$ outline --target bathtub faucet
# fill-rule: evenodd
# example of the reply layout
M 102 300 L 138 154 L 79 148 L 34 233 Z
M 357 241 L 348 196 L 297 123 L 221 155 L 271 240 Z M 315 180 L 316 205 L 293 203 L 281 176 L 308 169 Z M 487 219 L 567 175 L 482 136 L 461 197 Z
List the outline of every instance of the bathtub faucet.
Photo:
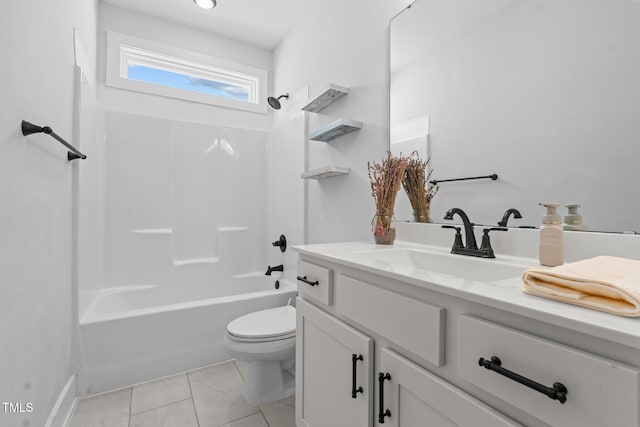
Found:
M 270 276 L 272 272 L 276 271 L 283 272 L 283 265 L 279 265 L 274 267 L 268 266 L 268 268 L 265 274 L 266 275 Z

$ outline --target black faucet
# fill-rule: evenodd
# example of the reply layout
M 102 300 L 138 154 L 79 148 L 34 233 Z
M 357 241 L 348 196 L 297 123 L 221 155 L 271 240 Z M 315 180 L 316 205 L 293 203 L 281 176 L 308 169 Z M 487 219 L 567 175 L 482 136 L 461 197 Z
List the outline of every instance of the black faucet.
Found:
M 498 226 L 505 227 L 507 227 L 507 225 L 510 215 L 513 214 L 513 218 L 517 219 L 521 219 L 522 217 L 521 213 L 516 209 L 515 208 L 511 208 L 506 210 L 501 221 L 497 222 Z
M 276 271 L 281 272 L 283 272 L 283 265 L 279 265 L 274 267 L 268 266 L 268 268 L 265 274 L 266 275 L 270 276 L 272 272 Z
M 507 231 L 507 228 L 487 228 L 483 229 L 483 235 L 482 246 L 478 249 L 473 228 L 474 224 L 469 219 L 465 212 L 458 208 L 451 208 L 443 218 L 447 220 L 452 220 L 454 214 L 458 214 L 461 218 L 465 229 L 465 245 L 463 246 L 459 227 L 444 225 L 441 227 L 455 229 L 456 233 L 451 253 L 486 258 L 496 258 L 490 242 L 489 232 L 494 230 L 499 231 Z
M 462 209 L 458 208 L 449 209 L 443 219 L 448 220 L 452 220 L 454 214 L 458 214 L 462 220 L 464 226 L 465 238 L 465 249 L 476 250 L 478 249 L 473 228 L 474 224 L 470 222 L 470 221 L 467 215 Z

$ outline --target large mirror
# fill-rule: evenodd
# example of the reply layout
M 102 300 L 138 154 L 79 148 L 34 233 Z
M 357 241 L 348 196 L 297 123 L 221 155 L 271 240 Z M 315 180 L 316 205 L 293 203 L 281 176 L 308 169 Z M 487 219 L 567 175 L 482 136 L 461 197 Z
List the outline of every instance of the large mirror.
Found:
M 538 201 L 561 203 L 560 213 L 566 215 L 566 204 L 579 204 L 585 227 L 593 231 L 640 232 L 640 11 L 640 0 L 418 0 L 391 21 L 390 83 L 391 115 L 391 151 L 406 154 L 415 149 L 429 159 L 434 178 L 439 180 L 498 174 L 498 180 L 483 179 L 442 183 L 431 205 L 431 218 L 438 223 L 448 208 L 457 207 L 464 209 L 475 223 L 495 225 L 509 207 L 522 212 L 523 219 L 510 220 L 510 226 L 540 225 L 543 210 Z M 401 189 L 396 206 L 396 219 L 409 221 L 412 209 Z

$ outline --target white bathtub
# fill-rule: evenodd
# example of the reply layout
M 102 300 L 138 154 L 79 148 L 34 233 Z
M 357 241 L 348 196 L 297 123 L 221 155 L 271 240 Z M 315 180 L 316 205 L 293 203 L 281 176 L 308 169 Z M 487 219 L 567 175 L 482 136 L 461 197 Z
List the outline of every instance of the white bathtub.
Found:
M 201 287 L 179 286 L 130 286 L 102 290 L 95 295 L 84 311 L 79 324 L 79 366 L 78 391 L 81 396 L 122 387 L 229 359 L 224 347 L 223 338 L 228 322 L 240 316 L 255 311 L 285 305 L 290 298 L 295 300 L 296 284 L 280 279 L 280 288 L 276 290 L 274 284 L 277 279 L 263 276 L 252 276 L 233 280 L 233 287 L 238 294 L 230 296 L 210 297 L 211 291 Z

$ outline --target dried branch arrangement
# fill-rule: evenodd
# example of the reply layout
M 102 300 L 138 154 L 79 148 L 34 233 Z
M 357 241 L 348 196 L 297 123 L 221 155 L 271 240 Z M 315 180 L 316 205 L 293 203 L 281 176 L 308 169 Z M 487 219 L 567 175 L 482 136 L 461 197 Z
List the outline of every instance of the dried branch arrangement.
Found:
M 397 193 L 401 187 L 406 168 L 409 161 L 407 157 L 395 157 L 388 151 L 386 158 L 382 159 L 382 163 L 372 162 L 368 162 L 368 172 L 371 183 L 372 195 L 375 201 L 377 210 L 385 210 L 392 211 L 394 207 Z
M 422 160 L 418 158 L 416 151 L 407 157 L 407 164 L 405 173 L 402 184 L 409 199 L 412 207 L 416 211 L 425 211 L 429 209 L 432 198 L 436 195 L 439 187 L 433 186 L 429 183 L 432 171 L 427 174 L 426 172 L 429 160 Z

